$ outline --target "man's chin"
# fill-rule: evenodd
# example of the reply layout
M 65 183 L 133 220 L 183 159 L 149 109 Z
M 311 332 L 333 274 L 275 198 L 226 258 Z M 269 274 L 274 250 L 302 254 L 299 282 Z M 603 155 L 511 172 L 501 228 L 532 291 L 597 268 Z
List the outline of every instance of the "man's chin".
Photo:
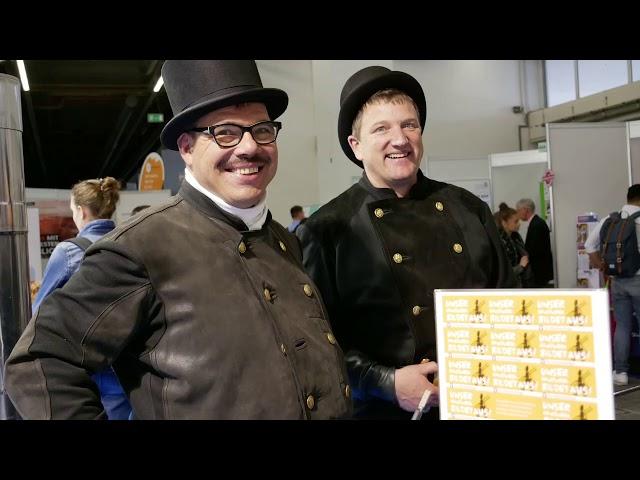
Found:
M 255 191 L 247 192 L 242 195 L 235 195 L 227 200 L 226 201 L 231 205 L 237 208 L 246 209 L 251 208 L 258 204 L 264 197 L 266 192 L 263 190 L 253 190 Z

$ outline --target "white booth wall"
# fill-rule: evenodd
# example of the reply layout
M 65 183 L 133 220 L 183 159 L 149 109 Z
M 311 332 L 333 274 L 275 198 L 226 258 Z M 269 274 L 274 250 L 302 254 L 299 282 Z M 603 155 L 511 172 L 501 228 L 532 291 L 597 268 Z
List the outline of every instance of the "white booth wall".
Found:
M 552 224 L 552 244 L 554 248 L 554 265 L 558 288 L 573 288 L 577 287 L 576 231 L 577 215 L 592 211 L 598 214 L 600 218 L 618 210 L 626 201 L 626 192 L 630 184 L 627 133 L 627 125 L 623 123 L 564 123 L 547 125 L 547 147 L 549 159 L 549 166 L 556 174 L 551 192 Z
M 361 176 L 362 170 L 348 160 L 340 147 L 337 136 L 337 122 L 341 89 L 348 78 L 363 67 L 379 65 L 409 73 L 421 82 L 426 94 L 428 111 L 424 140 L 426 156 L 451 159 L 487 157 L 491 153 L 509 152 L 519 149 L 519 126 L 525 124 L 524 113 L 515 114 L 511 109 L 521 105 L 527 111 L 545 106 L 540 61 L 497 60 L 482 61 L 478 60 L 261 60 L 257 63 L 265 86 L 283 88 L 290 95 L 289 107 L 282 117 L 283 129 L 278 139 L 279 167 L 276 177 L 269 188 L 268 203 L 275 219 L 286 225 L 290 221 L 289 208 L 295 204 L 303 205 L 324 204 L 347 189 Z M 530 148 L 526 141 L 522 147 Z
M 510 208 L 515 208 L 516 204 L 520 199 L 529 198 L 533 200 L 536 206 L 536 213 L 540 214 L 544 207 L 540 200 L 540 183 L 547 166 L 547 153 L 535 150 L 528 150 L 490 155 L 492 187 L 493 193 L 493 212 L 497 211 L 501 202 L 505 202 Z M 530 222 L 521 222 L 519 233 L 525 239 Z
M 633 122 L 628 122 L 628 128 L 629 150 L 631 173 L 632 183 L 635 184 L 640 183 L 640 121 L 635 121 Z

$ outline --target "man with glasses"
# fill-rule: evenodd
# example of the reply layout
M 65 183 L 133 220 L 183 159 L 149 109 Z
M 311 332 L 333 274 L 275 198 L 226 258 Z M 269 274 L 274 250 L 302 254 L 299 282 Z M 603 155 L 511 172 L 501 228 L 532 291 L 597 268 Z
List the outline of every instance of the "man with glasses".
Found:
M 302 268 L 300 250 L 296 240 L 272 218 L 266 205 L 266 188 L 276 173 L 278 156 L 276 139 L 282 123 L 275 121 L 287 108 L 288 98 L 283 90 L 263 87 L 254 61 L 169 61 L 163 65 L 162 76 L 174 115 L 160 135 L 163 145 L 179 151 L 186 164 L 185 181 L 177 195 L 164 205 L 146 209 L 87 250 L 85 262 L 65 287 L 52 294 L 35 314 L 7 362 L 6 387 L 20 414 L 27 418 L 104 418 L 97 391 L 90 381 L 90 374 L 112 364 L 131 400 L 136 419 L 321 419 L 342 417 L 350 414 L 351 400 L 342 355 L 325 316 L 320 296 Z
M 296 232 L 304 247 L 304 265 L 323 295 L 336 336 L 345 353 L 357 418 L 410 418 L 428 389 L 430 406 L 438 404 L 438 387 L 434 384 L 437 367 L 433 289 L 486 288 L 513 285 L 511 269 L 504 255 L 493 216 L 485 203 L 466 190 L 426 178 L 419 169 L 423 153 L 422 135 L 426 119 L 426 98 L 418 81 L 409 75 L 379 66 L 371 66 L 357 72 L 346 83 L 341 93 L 338 126 L 339 141 L 346 156 L 364 171 L 360 181 L 316 212 Z M 437 417 L 434 409 L 425 418 Z

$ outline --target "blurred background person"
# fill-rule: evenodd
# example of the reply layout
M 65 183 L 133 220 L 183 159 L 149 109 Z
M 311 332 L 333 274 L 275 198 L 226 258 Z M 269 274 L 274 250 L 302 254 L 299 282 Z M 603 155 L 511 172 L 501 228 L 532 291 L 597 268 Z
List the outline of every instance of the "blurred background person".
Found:
M 520 218 L 518 212 L 503 202 L 499 205 L 499 209 L 494 215 L 503 247 L 512 267 L 517 283 L 516 288 L 530 288 L 534 287 L 532 272 L 528 254 L 523 241 L 519 233 L 520 223 Z
M 290 212 L 292 220 L 290 224 L 287 228 L 290 233 L 295 233 L 300 224 L 304 223 L 306 219 L 304 211 L 302 207 L 298 205 L 294 205 L 296 206 L 291 207 Z
M 133 216 L 140 212 L 140 211 L 145 210 L 145 209 L 150 207 L 150 205 L 138 205 L 140 206 L 136 206 L 133 210 L 132 208 L 131 215 L 129 216 Z
M 35 297 L 33 308 L 34 314 L 44 299 L 56 289 L 64 286 L 80 266 L 86 249 L 94 242 L 115 228 L 115 223 L 111 219 L 119 199 L 120 185 L 112 176 L 100 179 L 83 180 L 74 185 L 71 191 L 70 206 L 74 222 L 79 232 L 77 237 L 60 242 L 54 249 L 44 272 L 40 288 Z M 92 376 L 100 391 L 101 400 L 110 420 L 127 420 L 131 412 L 131 407 L 113 369 L 109 368 Z
M 535 203 L 530 198 L 523 198 L 516 203 L 516 209 L 521 220 L 529 222 L 525 244 L 526 251 L 528 252 L 534 282 L 533 287 L 540 288 L 554 286 L 550 283 L 554 278 L 552 254 L 550 239 L 550 230 L 546 222 L 535 213 Z

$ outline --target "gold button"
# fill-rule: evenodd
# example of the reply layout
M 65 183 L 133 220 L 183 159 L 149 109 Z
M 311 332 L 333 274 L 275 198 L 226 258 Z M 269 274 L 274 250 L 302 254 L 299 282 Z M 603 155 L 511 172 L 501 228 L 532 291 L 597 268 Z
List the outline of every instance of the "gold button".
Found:
M 443 211 L 444 207 L 442 203 L 438 201 L 438 202 L 435 203 L 435 208 L 439 211 Z
M 286 346 L 285 348 L 284 344 L 280 344 L 282 345 L 280 347 L 283 354 L 286 355 Z
M 270 289 L 265 288 L 263 292 L 264 294 L 265 299 L 270 302 L 272 298 L 271 294 L 269 290 Z
M 374 211 L 375 216 L 378 218 L 382 218 L 384 215 L 384 213 L 382 209 L 380 208 L 376 208 Z
M 398 264 L 402 263 L 403 259 L 401 254 L 397 253 L 393 255 L 393 261 Z
M 336 343 L 336 340 L 333 334 L 332 333 L 328 333 L 327 336 L 328 341 L 333 345 L 337 344 Z
M 421 312 L 421 310 L 422 310 L 420 306 L 414 306 L 412 310 L 412 312 L 414 316 L 418 316 Z
M 246 251 L 246 246 L 244 242 L 242 240 L 238 246 L 238 251 L 242 254 L 244 254 Z
M 350 386 L 348 385 L 346 385 L 344 389 L 344 390 L 345 395 L 348 399 L 350 395 Z
M 313 396 L 311 395 L 309 395 L 306 400 L 307 405 L 310 410 L 314 410 L 313 409 L 315 405 L 315 400 Z
M 463 248 L 461 244 L 457 243 L 455 243 L 453 247 L 453 250 L 457 253 L 459 254 L 460 253 L 463 251 Z
M 313 295 L 313 291 L 309 284 L 304 284 L 303 289 L 306 296 L 310 297 Z
M 284 243 L 281 241 L 279 241 L 279 245 L 282 251 L 286 251 L 286 247 Z

